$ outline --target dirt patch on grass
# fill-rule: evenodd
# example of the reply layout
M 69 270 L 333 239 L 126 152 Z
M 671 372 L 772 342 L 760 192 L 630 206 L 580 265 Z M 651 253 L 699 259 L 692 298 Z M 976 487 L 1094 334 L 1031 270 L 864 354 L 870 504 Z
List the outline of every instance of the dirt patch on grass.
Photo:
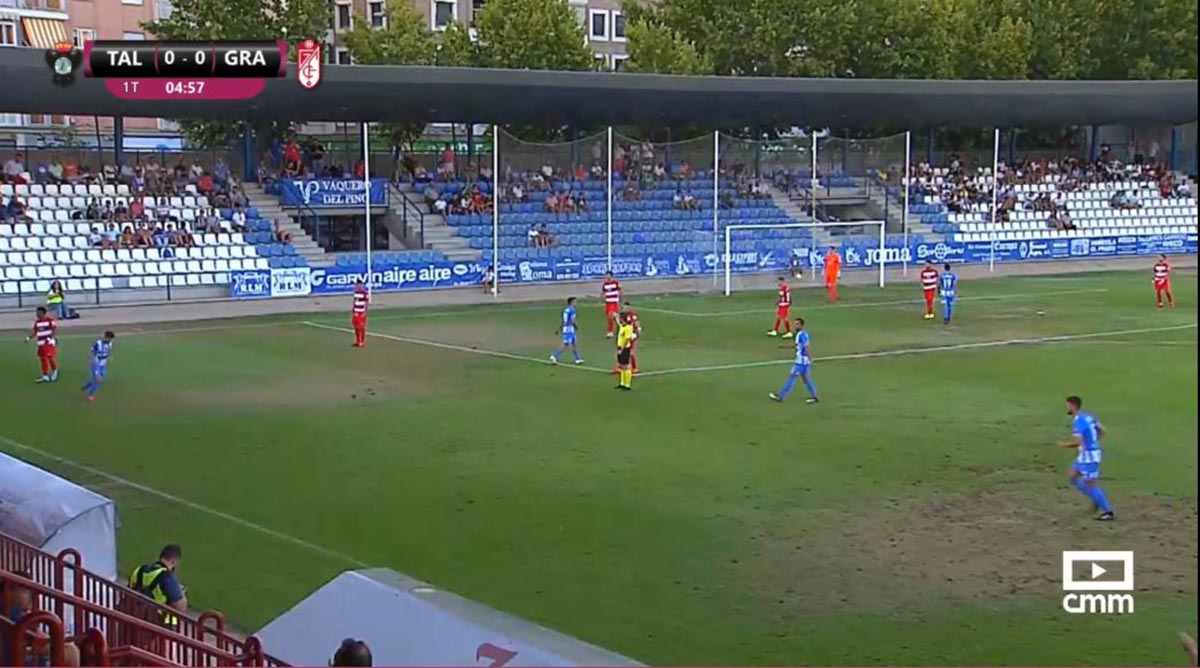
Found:
M 241 410 L 286 409 L 290 411 L 312 407 L 327 408 L 334 404 L 395 399 L 409 397 L 422 391 L 419 383 L 408 382 L 405 378 L 371 377 L 365 374 L 353 373 L 336 373 L 317 377 L 264 378 L 252 385 L 239 385 L 203 389 L 187 388 L 172 393 L 175 401 L 188 405 L 234 411 Z
M 776 613 L 787 614 L 826 610 L 919 610 L 954 602 L 980 604 L 1009 599 L 1057 596 L 1061 591 L 1061 551 L 1066 550 L 1134 550 L 1136 554 L 1135 582 L 1139 592 L 1195 597 L 1197 590 L 1197 501 L 1154 496 L 1118 497 L 1118 522 L 1102 523 L 1091 520 L 1086 502 L 1064 488 L 1063 499 L 1048 503 L 1042 498 L 985 492 L 944 497 L 913 504 L 893 503 L 869 512 L 852 514 L 830 511 L 796 514 L 788 525 L 756 537 L 758 551 L 743 564 L 760 597 L 773 602 Z

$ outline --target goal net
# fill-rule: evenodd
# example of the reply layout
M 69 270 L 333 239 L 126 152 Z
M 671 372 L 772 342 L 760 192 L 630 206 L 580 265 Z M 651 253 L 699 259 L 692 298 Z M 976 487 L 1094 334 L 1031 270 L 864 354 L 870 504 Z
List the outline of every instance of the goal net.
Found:
M 730 224 L 723 228 L 723 283 L 725 296 L 731 295 L 735 289 L 766 289 L 776 276 L 787 275 L 794 280 L 817 281 L 825 266 L 825 260 L 831 248 L 839 254 L 843 272 L 868 272 L 877 273 L 879 287 L 885 287 L 887 263 L 885 221 L 867 221 L 790 223 L 782 224 Z

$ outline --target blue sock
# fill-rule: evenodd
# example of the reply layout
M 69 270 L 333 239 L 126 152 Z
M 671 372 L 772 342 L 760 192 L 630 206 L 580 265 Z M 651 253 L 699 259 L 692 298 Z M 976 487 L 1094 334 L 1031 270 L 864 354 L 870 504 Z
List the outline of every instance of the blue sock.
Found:
M 576 347 L 572 347 L 573 356 L 575 361 L 580 361 L 581 359 L 580 353 Z
M 953 302 L 946 302 L 944 312 L 944 317 L 945 323 L 949 323 L 951 321 L 953 314 Z
M 1112 512 L 1112 508 L 1105 494 L 1099 485 L 1095 484 L 1089 488 L 1090 493 L 1089 495 L 1102 512 L 1107 513 Z
M 1070 484 L 1074 487 L 1081 493 L 1089 498 L 1094 497 L 1082 478 L 1077 477 L 1073 477 L 1069 479 Z
M 553 360 L 558 361 L 562 351 L 561 349 L 556 349 L 555 351 L 551 353 L 551 356 L 550 356 Z
M 798 376 L 794 375 L 789 375 L 778 395 L 781 400 L 785 398 L 795 385 Z
M 806 387 L 811 397 L 815 398 L 818 396 L 817 391 L 813 382 L 808 376 L 804 376 L 803 379 Z
M 94 380 L 93 381 L 89 381 L 87 389 L 87 396 L 93 396 L 97 394 L 100 386 L 100 382 Z

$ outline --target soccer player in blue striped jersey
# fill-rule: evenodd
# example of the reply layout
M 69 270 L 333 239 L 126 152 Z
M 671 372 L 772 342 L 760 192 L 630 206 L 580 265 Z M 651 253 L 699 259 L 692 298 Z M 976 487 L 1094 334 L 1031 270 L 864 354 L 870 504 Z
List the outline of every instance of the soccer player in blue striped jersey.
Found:
M 112 348 L 115 335 L 112 331 L 106 331 L 102 338 L 96 340 L 91 347 L 90 380 L 82 386 L 81 390 L 85 392 L 87 401 L 94 401 L 101 385 L 105 379 L 108 362 L 111 356 Z
M 775 402 L 782 402 L 794 387 L 798 379 L 802 379 L 810 395 L 806 402 L 811 404 L 819 402 L 817 391 L 811 379 L 811 370 L 812 360 L 809 350 L 809 335 L 805 329 L 805 322 L 803 318 L 796 318 L 795 323 L 795 339 L 796 357 L 791 371 L 781 390 L 777 393 L 773 392 L 768 395 Z
M 1093 502 L 1093 507 L 1101 513 L 1096 519 L 1103 521 L 1115 520 L 1115 513 L 1099 483 L 1099 477 L 1102 458 L 1101 438 L 1108 434 L 1097 418 L 1089 413 L 1082 411 L 1082 399 L 1077 396 L 1071 396 L 1066 399 L 1068 415 L 1072 416 L 1073 434 L 1072 438 L 1058 442 L 1059 446 L 1077 449 L 1078 452 L 1069 477 L 1070 483 Z
M 562 353 L 569 347 L 573 354 L 575 364 L 580 364 L 584 362 L 577 347 L 577 326 L 576 322 L 577 312 L 575 305 L 576 297 L 568 297 L 567 306 L 562 310 L 560 325 L 556 333 L 561 334 L 561 346 L 554 351 L 550 356 L 551 363 L 557 364 Z
M 952 272 L 950 264 L 946 263 L 939 279 L 939 290 L 942 298 L 943 306 L 944 325 L 949 325 L 952 319 L 954 304 L 957 294 L 957 276 Z

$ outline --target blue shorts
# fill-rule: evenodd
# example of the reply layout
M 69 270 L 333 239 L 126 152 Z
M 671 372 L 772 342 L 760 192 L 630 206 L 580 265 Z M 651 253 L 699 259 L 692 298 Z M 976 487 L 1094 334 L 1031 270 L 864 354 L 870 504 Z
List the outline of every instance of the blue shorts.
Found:
M 1075 462 L 1073 465 L 1073 471 L 1077 472 L 1081 478 L 1087 481 L 1093 481 L 1098 479 L 1100 474 L 1100 463 L 1085 463 Z
M 808 376 L 810 372 L 811 365 L 807 364 L 795 363 L 792 368 L 791 375 L 796 376 L 801 375 Z
M 576 332 L 562 332 L 562 343 L 564 346 L 568 345 L 572 346 L 576 344 Z
M 92 364 L 91 367 L 91 375 L 93 379 L 98 380 L 103 380 L 105 376 L 106 372 L 106 365 L 100 365 Z

